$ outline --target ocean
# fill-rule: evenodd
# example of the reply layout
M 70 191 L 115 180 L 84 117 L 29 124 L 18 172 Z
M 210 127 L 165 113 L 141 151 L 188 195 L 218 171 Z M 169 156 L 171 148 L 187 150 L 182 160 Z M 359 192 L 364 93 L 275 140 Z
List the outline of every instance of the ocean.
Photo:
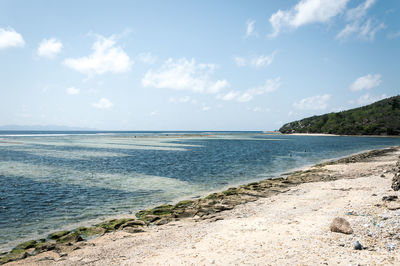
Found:
M 133 216 L 136 211 L 161 204 L 203 196 L 212 191 L 264 179 L 276 177 L 283 173 L 329 159 L 341 157 L 361 151 L 400 145 L 400 138 L 392 137 L 302 136 L 267 134 L 259 132 L 131 132 L 89 131 L 85 132 L 59 131 L 0 131 L 0 251 L 6 251 L 22 241 L 44 237 L 51 232 L 63 229 L 70 229 L 83 225 L 90 225 L 110 217 L 129 214 Z

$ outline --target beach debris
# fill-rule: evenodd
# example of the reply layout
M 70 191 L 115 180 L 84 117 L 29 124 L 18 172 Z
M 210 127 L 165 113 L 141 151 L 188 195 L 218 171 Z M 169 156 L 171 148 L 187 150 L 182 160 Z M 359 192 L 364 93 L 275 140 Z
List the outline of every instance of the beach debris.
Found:
M 359 243 L 361 242 L 357 241 L 354 243 L 354 249 L 357 250 L 361 250 L 365 248 Z
M 388 244 L 387 247 L 388 251 L 391 251 L 395 249 L 396 245 L 394 244 Z
M 398 196 L 394 195 L 391 195 L 387 196 L 383 196 L 382 199 L 384 201 L 396 201 L 398 198 Z
M 351 234 L 353 233 L 353 229 L 351 227 L 349 222 L 343 218 L 339 217 L 335 217 L 330 225 L 330 230 L 333 232 L 341 233 L 346 234 Z

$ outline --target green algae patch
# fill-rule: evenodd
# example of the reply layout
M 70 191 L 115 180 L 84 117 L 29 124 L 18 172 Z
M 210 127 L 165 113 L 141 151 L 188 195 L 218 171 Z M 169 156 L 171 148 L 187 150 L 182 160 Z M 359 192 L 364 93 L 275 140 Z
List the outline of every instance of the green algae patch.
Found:
M 234 195 L 238 194 L 238 188 L 237 188 L 231 187 L 233 188 L 229 188 L 229 189 L 222 192 L 223 195 L 227 196 Z
M 138 219 L 139 217 L 139 219 L 151 222 L 152 219 L 153 221 L 155 217 L 153 216 L 168 216 L 172 215 L 174 207 L 173 205 L 168 204 L 164 204 L 151 209 L 140 211 L 139 212 L 135 214 Z
M 55 240 L 59 239 L 59 238 L 64 236 L 70 233 L 70 231 L 66 230 L 62 231 L 60 231 L 52 233 L 48 236 L 51 239 Z
M 76 232 L 72 232 L 68 234 L 61 237 L 57 239 L 57 243 L 62 243 L 66 244 L 80 242 L 78 241 L 83 241 L 83 239 L 80 235 L 80 234 Z
M 80 235 L 85 239 L 90 238 L 97 235 L 103 235 L 106 231 L 106 229 L 98 226 L 94 226 L 90 227 L 80 227 L 74 230 L 76 232 Z
M 194 201 L 190 200 L 185 200 L 178 202 L 175 206 L 175 208 L 183 208 L 188 207 L 192 205 L 193 205 Z
M 114 219 L 106 221 L 102 223 L 95 225 L 98 227 L 102 228 L 106 230 L 106 232 L 114 231 L 120 228 L 120 226 L 124 224 L 129 221 L 133 220 L 135 219 L 129 218 L 123 218 L 121 219 Z
M 29 240 L 31 241 L 27 241 L 17 245 L 13 250 L 25 250 L 30 248 L 34 248 L 38 242 L 35 240 Z

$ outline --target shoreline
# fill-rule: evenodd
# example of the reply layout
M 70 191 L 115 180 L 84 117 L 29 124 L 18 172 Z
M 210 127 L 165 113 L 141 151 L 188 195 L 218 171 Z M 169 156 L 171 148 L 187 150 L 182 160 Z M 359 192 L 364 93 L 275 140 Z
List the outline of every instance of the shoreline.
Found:
M 78 235 L 77 229 L 67 232 L 57 238 L 55 237 L 51 240 L 31 242 L 29 246 L 25 244 L 24 250 L 20 246 L 14 254 L 10 253 L 0 258 L 0 263 L 6 261 L 1 259 L 11 254 L 8 258 L 12 260 L 17 260 L 26 258 L 31 259 L 42 254 L 50 252 L 59 254 L 60 258 L 72 252 L 75 248 L 80 249 L 95 239 L 102 238 L 117 233 L 121 233 L 136 234 L 146 232 L 154 227 L 156 228 L 177 222 L 190 220 L 207 221 L 217 220 L 215 216 L 232 210 L 237 207 L 256 202 L 261 199 L 270 198 L 280 194 L 284 194 L 289 191 L 294 187 L 307 183 L 331 181 L 346 178 L 344 177 L 332 177 L 330 171 L 326 171 L 325 166 L 334 165 L 343 162 L 352 163 L 367 160 L 371 158 L 377 158 L 386 154 L 399 151 L 400 147 L 394 147 L 357 153 L 334 160 L 327 160 L 324 162 L 304 169 L 282 174 L 278 178 L 264 180 L 228 189 L 224 191 L 213 193 L 203 198 L 198 199 L 184 200 L 174 205 L 165 204 L 151 209 L 140 211 L 136 215 L 138 219 L 114 219 L 106 221 L 94 226 L 86 228 L 81 228 Z M 82 241 L 82 237 L 85 233 L 87 241 Z
M 280 133 L 281 135 L 285 135 L 302 136 L 330 136 L 349 137 L 371 137 L 388 138 L 400 138 L 400 136 L 398 135 L 341 135 L 337 134 L 321 133 Z

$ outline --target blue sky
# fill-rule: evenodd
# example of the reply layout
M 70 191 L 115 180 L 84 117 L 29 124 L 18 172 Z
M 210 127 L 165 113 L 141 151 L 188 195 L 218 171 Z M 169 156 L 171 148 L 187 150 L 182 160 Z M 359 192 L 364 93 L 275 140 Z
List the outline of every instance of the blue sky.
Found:
M 111 130 L 276 130 L 284 123 L 313 115 L 361 106 L 383 98 L 400 94 L 400 0 L 368 0 L 220 1 L 36 1 L 0 0 L 0 125 L 61 125 Z

